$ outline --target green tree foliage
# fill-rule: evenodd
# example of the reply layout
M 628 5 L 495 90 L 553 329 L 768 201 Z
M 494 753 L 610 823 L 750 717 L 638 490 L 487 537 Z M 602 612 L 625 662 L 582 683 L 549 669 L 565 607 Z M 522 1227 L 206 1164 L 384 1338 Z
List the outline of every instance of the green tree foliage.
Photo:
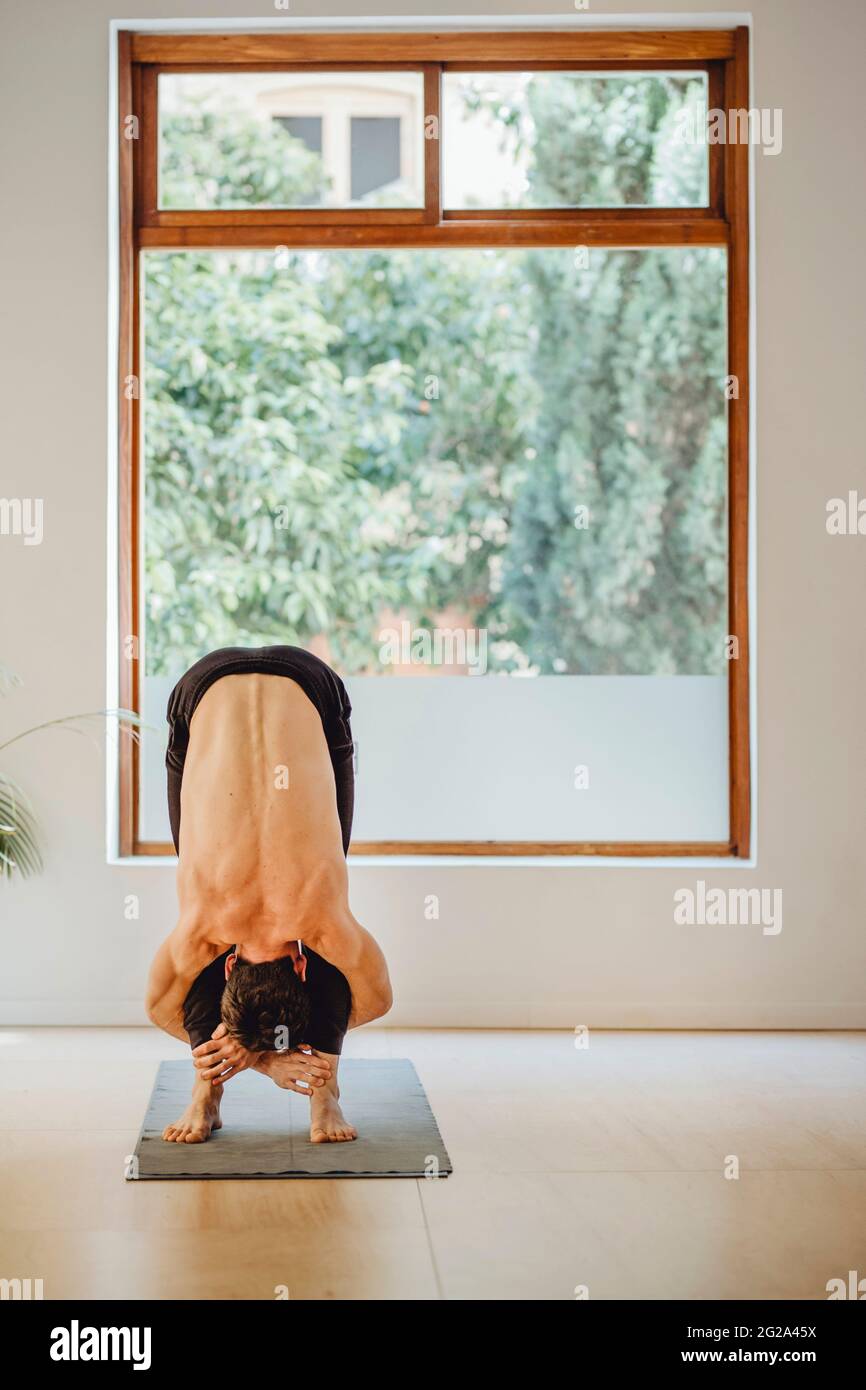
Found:
M 590 253 L 588 266 L 577 271 L 566 260 L 530 253 L 526 270 L 535 286 L 540 329 L 535 372 L 545 389 L 537 426 L 539 457 L 515 501 L 503 588 L 513 637 L 543 671 L 567 670 L 588 673 L 696 673 L 722 670 L 726 584 L 724 371 L 720 252 L 677 250 L 658 252 Z
M 318 632 L 329 632 L 345 660 L 356 664 L 370 654 L 370 615 L 384 602 L 401 602 L 401 575 L 389 573 L 388 527 L 392 502 L 363 477 L 358 465 L 365 452 L 399 441 L 408 393 L 407 371 L 398 363 L 382 363 L 360 377 L 343 376 L 328 355 L 338 331 L 323 315 L 315 281 L 277 267 L 274 256 L 183 254 L 148 258 L 146 312 L 154 324 L 148 336 L 146 391 L 147 501 L 145 519 L 147 566 L 147 660 L 151 673 L 180 671 L 198 654 L 217 645 L 307 641 Z
M 533 374 L 543 389 L 538 421 L 539 457 L 515 503 L 504 577 L 504 594 L 511 635 L 541 671 L 667 674 L 723 671 L 726 598 L 725 266 L 721 250 L 680 248 L 653 252 L 590 252 L 573 260 L 530 251 L 523 269 L 534 289 L 533 310 L 539 331 Z M 671 203 L 692 202 L 699 189 L 698 148 L 673 139 L 679 112 L 698 98 L 696 84 L 668 78 L 637 82 L 618 77 L 585 83 L 532 82 L 528 89 L 522 127 L 535 133 L 529 178 L 532 200 L 542 205 L 654 203 L 661 185 Z
M 380 614 L 391 609 L 429 626 L 447 608 L 491 632 L 492 668 L 584 672 L 706 671 L 719 669 L 725 607 L 724 261 L 715 250 L 592 253 L 582 269 L 571 251 L 517 252 L 158 253 L 147 256 L 145 426 L 147 496 L 145 538 L 148 673 L 176 675 L 202 652 L 218 645 L 285 641 L 304 645 L 323 633 L 335 663 L 348 673 L 375 668 Z M 610 201 L 664 186 L 688 202 L 691 154 L 671 140 L 682 84 L 660 99 L 616 78 L 619 125 L 639 147 L 619 160 L 622 183 L 612 190 L 604 106 L 597 98 L 580 115 L 578 139 L 547 84 L 533 89 L 512 123 L 521 140 L 531 125 L 535 154 L 530 174 L 538 201 L 574 198 L 575 179 L 593 200 L 603 182 Z M 250 205 L 291 200 L 317 174 L 289 137 L 233 116 L 230 122 L 188 123 L 170 133 L 177 179 L 211 180 L 217 205 L 229 206 L 241 186 Z M 590 508 L 587 529 L 573 526 L 579 505 Z
M 531 288 L 518 274 L 514 256 L 461 250 L 442 252 L 376 252 L 331 257 L 321 290 L 324 313 L 344 329 L 331 352 L 342 374 L 362 375 L 381 361 L 412 363 L 414 397 L 397 447 L 368 454 L 360 469 L 383 494 L 400 493 L 405 524 L 392 542 L 406 574 L 407 599 L 416 622 L 433 624 L 439 612 L 452 606 L 473 626 L 494 628 L 501 619 L 495 575 L 506 545 L 511 504 L 525 473 L 525 456 L 537 414 L 538 388 L 527 368 L 532 319 Z
M 535 75 L 526 83 L 501 89 L 484 78 L 467 78 L 462 90 L 465 110 L 491 122 L 498 135 L 499 148 L 522 164 L 527 174 L 526 188 L 518 200 L 520 206 L 689 206 L 701 203 L 706 193 L 706 160 L 699 144 L 682 140 L 683 118 L 688 115 L 697 126 L 706 110 L 706 92 L 700 81 L 686 75 L 590 76 L 551 72 Z
M 242 108 L 233 108 L 223 100 L 218 110 L 187 100 L 182 111 L 172 112 L 161 123 L 160 197 L 163 208 L 200 208 L 289 207 L 321 202 L 328 188 L 321 158 L 288 133 L 279 123 L 252 119 Z

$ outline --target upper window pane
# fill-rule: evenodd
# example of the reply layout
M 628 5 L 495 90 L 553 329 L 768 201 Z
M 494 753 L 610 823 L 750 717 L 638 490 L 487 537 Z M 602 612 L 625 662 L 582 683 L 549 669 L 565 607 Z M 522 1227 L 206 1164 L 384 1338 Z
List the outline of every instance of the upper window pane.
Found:
M 159 208 L 164 209 L 203 209 L 401 207 L 423 207 L 424 167 L 423 114 L 423 74 L 416 72 L 305 72 L 161 74 L 159 78 Z
M 447 209 L 593 207 L 694 207 L 708 204 L 708 146 L 695 135 L 706 128 L 708 97 L 706 72 L 640 73 L 592 73 L 568 71 L 445 73 L 443 97 L 443 152 L 444 204 Z

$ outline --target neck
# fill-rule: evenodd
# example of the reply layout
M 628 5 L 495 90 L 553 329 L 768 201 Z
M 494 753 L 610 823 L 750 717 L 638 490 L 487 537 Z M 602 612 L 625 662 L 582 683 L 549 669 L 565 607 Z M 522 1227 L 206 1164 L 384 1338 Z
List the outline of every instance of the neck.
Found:
M 240 942 L 236 948 L 239 958 L 251 964 L 258 964 L 282 958 L 289 957 L 295 962 L 301 954 L 300 943 L 296 940 L 286 941 L 282 940 L 269 945 L 265 943 L 258 942 L 247 945 Z

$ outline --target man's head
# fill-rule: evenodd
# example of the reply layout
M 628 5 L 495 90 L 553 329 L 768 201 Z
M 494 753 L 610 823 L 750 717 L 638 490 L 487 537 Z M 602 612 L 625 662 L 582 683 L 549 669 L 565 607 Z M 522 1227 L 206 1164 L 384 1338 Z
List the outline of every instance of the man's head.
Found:
M 249 1050 L 255 1052 L 285 1050 L 305 1041 L 310 1018 L 309 995 L 291 956 L 254 963 L 234 953 L 226 961 L 226 985 L 222 996 L 221 1017 L 227 1032 Z

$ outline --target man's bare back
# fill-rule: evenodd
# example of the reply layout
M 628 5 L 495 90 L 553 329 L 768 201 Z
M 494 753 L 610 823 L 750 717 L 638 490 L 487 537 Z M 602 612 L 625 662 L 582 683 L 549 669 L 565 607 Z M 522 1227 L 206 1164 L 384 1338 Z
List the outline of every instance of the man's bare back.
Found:
M 191 722 L 189 747 L 184 770 L 178 888 L 181 917 L 208 915 L 212 942 L 228 945 L 242 942 L 246 959 L 270 959 L 283 943 L 305 937 L 307 927 L 315 931 L 323 917 L 347 909 L 347 876 L 334 791 L 334 775 L 320 717 L 301 687 L 283 676 L 255 674 L 228 675 L 213 684 L 200 701 Z

